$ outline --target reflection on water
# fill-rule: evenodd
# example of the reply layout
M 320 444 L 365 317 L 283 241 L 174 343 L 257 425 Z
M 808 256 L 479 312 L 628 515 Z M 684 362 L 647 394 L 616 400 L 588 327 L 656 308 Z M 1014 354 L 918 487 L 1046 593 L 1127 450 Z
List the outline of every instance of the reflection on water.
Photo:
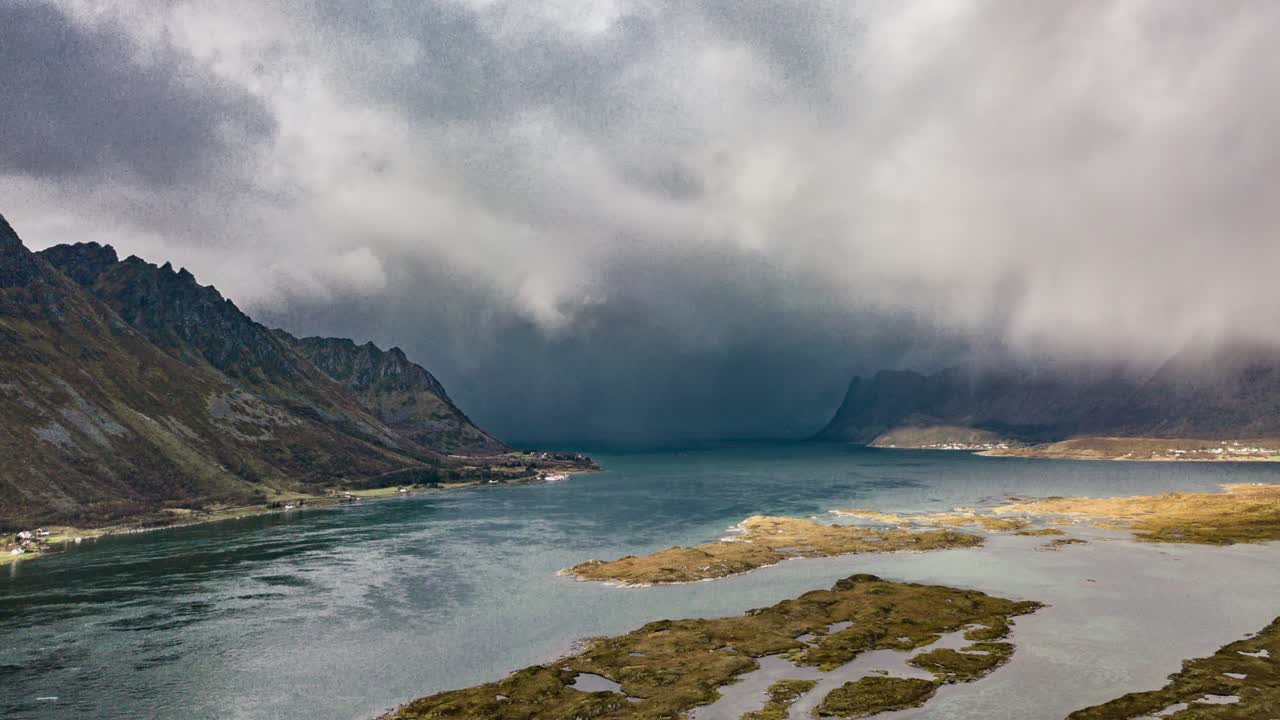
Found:
M 592 557 L 609 557 L 708 540 L 751 513 L 816 515 L 841 506 L 932 512 L 1015 494 L 1137 494 L 1162 489 L 1207 489 L 1227 481 L 1277 482 L 1280 467 L 1269 465 L 1191 465 L 1051 462 L 922 452 L 853 450 L 842 446 L 755 444 L 700 451 L 602 456 L 607 473 L 541 486 L 484 489 L 407 497 L 331 510 L 300 512 L 85 543 L 58 557 L 10 566 L 0 579 L 0 715 L 8 718 L 366 718 L 417 695 L 496 679 L 507 672 L 569 651 L 576 637 L 620 633 L 660 617 L 715 617 L 769 604 L 865 570 L 895 579 L 949 582 L 1056 604 L 1018 621 L 1016 661 L 980 683 L 940 692 L 935 704 L 976 707 L 1019 692 L 1001 678 L 1040 682 L 1044 672 L 1059 673 L 1046 694 L 1073 692 L 1073 707 L 1111 698 L 1135 682 L 1174 671 L 1188 646 L 1210 651 L 1277 615 L 1256 576 L 1210 603 L 1184 592 L 1197 573 L 1215 571 L 1215 582 L 1259 574 L 1257 563 L 1276 560 L 1275 548 L 1182 549 L 1099 541 L 1053 553 L 1026 552 L 1034 538 L 1002 539 L 987 550 L 797 561 L 719 582 L 642 590 L 621 590 L 555 577 L 556 570 Z M 1148 620 L 1134 636 L 1126 598 L 1149 582 L 1160 591 L 1145 602 L 1182 609 L 1171 613 L 1141 611 Z M 1159 659 L 1135 670 L 1133 649 L 1115 647 L 1128 640 L 1152 642 Z M 1199 611 L 1194 641 L 1159 640 L 1157 630 L 1168 636 Z M 1084 559 L 1097 556 L 1128 574 L 1107 579 Z M 1052 702 L 1031 707 L 1021 718 L 1051 717 Z

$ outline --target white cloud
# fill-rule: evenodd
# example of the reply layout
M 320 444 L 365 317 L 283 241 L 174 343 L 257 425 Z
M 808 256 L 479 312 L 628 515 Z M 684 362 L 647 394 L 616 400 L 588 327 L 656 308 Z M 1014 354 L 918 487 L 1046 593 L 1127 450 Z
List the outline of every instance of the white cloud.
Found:
M 137 48 L 176 43 L 201 69 L 263 103 L 276 123 L 269 141 L 251 153 L 225 157 L 214 176 L 184 189 L 102 172 L 52 183 L 9 176 L 21 206 L 7 210 L 20 228 L 58 228 L 56 241 L 111 236 L 126 251 L 185 264 L 251 309 L 345 303 L 352 298 L 411 296 L 461 316 L 514 317 L 543 329 L 550 345 L 599 332 L 608 313 L 643 319 L 656 344 L 699 345 L 707 355 L 766 330 L 750 324 L 788 318 L 829 342 L 843 324 L 853 336 L 869 319 L 899 316 L 925 346 L 941 336 L 1024 350 L 1154 360 L 1196 334 L 1208 331 L 1276 339 L 1280 291 L 1271 276 L 1280 259 L 1280 206 L 1271 199 L 1280 174 L 1280 89 L 1269 76 L 1280 5 L 1172 0 L 1079 3 L 922 0 L 911 2 L 642 2 L 390 0 L 360 7 L 323 0 L 282 5 L 233 0 L 169 3 L 68 1 L 78 22 L 130 31 Z M 403 331 L 463 333 L 458 342 L 484 347 L 495 324 L 436 320 Z M 742 296 L 761 304 L 741 317 L 715 299 Z M 448 278 L 448 287 L 424 280 L 417 269 Z

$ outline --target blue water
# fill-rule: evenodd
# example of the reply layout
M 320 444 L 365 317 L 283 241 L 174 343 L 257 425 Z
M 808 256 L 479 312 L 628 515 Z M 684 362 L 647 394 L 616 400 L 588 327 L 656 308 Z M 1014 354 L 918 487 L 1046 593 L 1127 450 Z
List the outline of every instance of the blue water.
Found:
M 608 558 L 708 540 L 750 514 L 818 515 L 843 506 L 891 510 L 939 510 L 997 499 L 1006 495 L 1119 495 L 1178 489 L 1212 489 L 1222 482 L 1280 482 L 1280 464 L 1100 463 L 982 458 L 965 454 L 764 443 L 731 445 L 695 451 L 598 456 L 606 472 L 539 486 L 493 487 L 411 496 L 329 510 L 313 510 L 84 543 L 61 556 L 0 568 L 0 716 L 7 718 L 293 718 L 345 720 L 370 717 L 412 697 L 495 679 L 512 670 L 568 652 L 579 637 L 620 632 L 657 618 L 725 615 L 823 587 L 873 561 L 855 558 L 795 562 L 721 582 L 627 591 L 555 576 L 557 570 L 589 558 Z M 892 577 L 896 559 L 882 556 L 873 562 L 878 573 Z

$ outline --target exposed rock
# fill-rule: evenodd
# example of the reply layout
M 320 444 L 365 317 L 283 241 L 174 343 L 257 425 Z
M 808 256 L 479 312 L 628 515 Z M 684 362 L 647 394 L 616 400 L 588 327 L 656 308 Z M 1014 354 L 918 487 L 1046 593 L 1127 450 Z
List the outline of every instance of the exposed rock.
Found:
M 120 261 L 114 248 L 109 245 L 101 245 L 95 242 L 66 244 L 49 248 L 38 253 L 67 276 L 83 286 L 91 287 L 96 279 Z
M 509 450 L 504 444 L 476 426 L 452 401 L 439 381 L 425 369 L 409 360 L 399 347 L 383 351 L 371 342 L 359 345 L 349 339 L 312 337 L 297 339 L 277 329 L 276 334 L 289 342 L 326 374 L 352 389 L 363 404 L 388 426 L 421 445 L 450 452 L 491 454 Z

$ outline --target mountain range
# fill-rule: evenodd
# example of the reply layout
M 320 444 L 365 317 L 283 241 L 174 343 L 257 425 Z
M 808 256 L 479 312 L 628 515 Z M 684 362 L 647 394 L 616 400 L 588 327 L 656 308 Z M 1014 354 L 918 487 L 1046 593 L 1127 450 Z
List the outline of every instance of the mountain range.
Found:
M 200 285 L 188 271 L 129 257 L 121 261 L 112 247 L 91 243 L 54 246 L 37 253 L 29 250 L 6 220 L 0 215 L 0 528 L 45 524 L 97 525 L 172 509 L 262 503 L 285 494 L 424 481 L 511 476 L 535 471 L 541 457 L 518 454 L 476 425 L 453 403 L 438 380 L 399 351 L 336 338 L 299 338 L 256 322 L 211 286 Z
M 959 365 L 930 374 L 896 370 L 881 371 L 870 378 L 854 377 L 838 410 L 816 438 L 876 445 L 912 446 L 954 444 L 1042 444 L 1089 437 L 1163 438 L 1226 441 L 1238 439 L 1280 438 L 1280 352 L 1269 346 L 1240 343 L 1193 342 L 1153 371 L 1141 373 L 1119 368 L 1085 368 L 1005 367 L 994 369 Z

